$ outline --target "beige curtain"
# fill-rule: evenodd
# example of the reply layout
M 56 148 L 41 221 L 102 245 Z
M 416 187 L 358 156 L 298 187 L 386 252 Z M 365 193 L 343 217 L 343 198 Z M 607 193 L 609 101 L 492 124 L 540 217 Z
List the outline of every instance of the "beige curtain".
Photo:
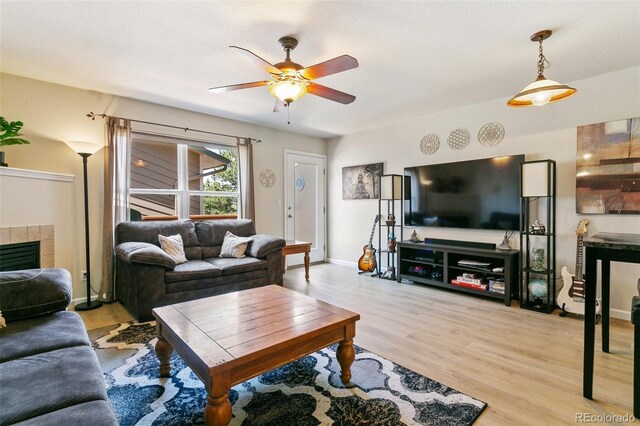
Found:
M 237 143 L 238 153 L 239 179 L 239 217 L 248 219 L 255 220 L 254 184 L 253 183 L 253 163 L 252 144 L 250 139 L 238 139 Z
M 129 184 L 128 180 L 129 172 L 131 145 L 131 128 L 130 121 L 112 117 L 105 117 L 105 137 L 106 143 L 104 161 L 104 206 L 102 278 L 98 300 L 106 302 L 115 301 L 114 264 L 114 229 L 118 223 L 129 220 Z

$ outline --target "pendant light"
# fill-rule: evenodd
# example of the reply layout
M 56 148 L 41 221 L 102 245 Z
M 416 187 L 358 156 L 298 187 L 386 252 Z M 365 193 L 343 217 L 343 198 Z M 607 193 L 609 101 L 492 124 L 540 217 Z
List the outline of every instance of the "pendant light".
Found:
M 527 86 L 506 103 L 511 107 L 541 106 L 567 98 L 576 93 L 576 89 L 552 80 L 547 80 L 543 74 L 544 70 L 549 67 L 549 63 L 543 54 L 542 41 L 552 36 L 552 30 L 544 30 L 536 33 L 531 36 L 531 41 L 539 43 L 539 60 L 537 65 L 538 71 L 538 75 L 535 81 Z

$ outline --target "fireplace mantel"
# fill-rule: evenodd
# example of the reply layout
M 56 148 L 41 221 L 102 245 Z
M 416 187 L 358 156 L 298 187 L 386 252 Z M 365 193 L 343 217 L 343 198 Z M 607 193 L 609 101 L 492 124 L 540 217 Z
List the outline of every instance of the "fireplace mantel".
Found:
M 0 167 L 0 176 L 6 176 L 26 178 L 34 179 L 49 180 L 68 182 L 72 182 L 76 179 L 74 175 L 63 174 L 51 172 L 40 171 L 16 168 L 8 167 Z

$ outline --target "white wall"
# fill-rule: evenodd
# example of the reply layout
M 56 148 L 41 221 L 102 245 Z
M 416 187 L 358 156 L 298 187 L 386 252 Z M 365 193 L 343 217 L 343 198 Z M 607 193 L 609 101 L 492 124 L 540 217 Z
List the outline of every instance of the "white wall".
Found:
M 557 218 L 557 266 L 568 265 L 570 270 L 574 270 L 576 245 L 575 232 L 579 219 L 575 211 L 575 177 L 577 140 L 576 126 L 640 116 L 640 66 L 604 75 L 570 83 L 579 90 L 573 98 L 541 108 L 512 109 L 506 106 L 506 99 L 500 99 L 459 109 L 423 117 L 419 119 L 332 139 L 328 143 L 328 184 L 329 234 L 328 257 L 338 262 L 356 262 L 367 242 L 372 222 L 377 211 L 377 200 L 358 200 L 346 201 L 341 199 L 341 169 L 346 166 L 379 162 L 384 161 L 384 173 L 403 174 L 404 167 L 525 153 L 527 160 L 550 158 L 556 160 L 558 177 Z M 627 317 L 632 296 L 636 293 L 636 282 L 640 274 L 640 265 L 616 264 L 612 267 L 612 285 L 611 305 L 613 314 Z M 427 237 L 501 243 L 503 233 L 499 231 L 465 230 L 446 228 L 418 228 L 418 236 Z M 589 215 L 589 233 L 606 232 L 621 232 L 640 233 L 640 216 Z M 505 128 L 506 136 L 500 144 L 494 147 L 485 147 L 477 141 L 477 132 L 486 122 L 499 121 Z M 449 132 L 457 128 L 466 128 L 472 136 L 470 144 L 461 151 L 451 151 L 446 142 Z M 419 144 L 422 137 L 431 132 L 440 137 L 440 148 L 435 154 L 428 156 L 420 152 Z M 511 239 L 512 246 L 518 246 L 518 234 Z M 410 232 L 405 232 L 405 240 Z
M 74 248 L 78 242 L 78 229 L 74 225 L 78 219 L 78 212 L 68 207 L 74 205 L 77 196 L 83 196 L 74 191 L 74 179 L 68 180 L 64 179 L 60 180 L 56 177 L 38 175 L 27 177 L 4 174 L 0 177 L 0 227 L 6 227 L 40 225 L 54 225 L 54 254 L 75 252 Z M 77 256 L 55 256 L 55 266 L 64 268 L 70 271 L 79 271 L 85 269 L 84 264 L 79 264 Z M 87 293 L 78 279 L 74 284 L 72 297 L 76 298 Z
M 111 95 L 34 80 L 7 74 L 0 74 L 0 115 L 11 121 L 24 121 L 23 134 L 32 144 L 5 147 L 6 162 L 12 167 L 76 175 L 75 190 L 78 195 L 73 206 L 55 206 L 39 203 L 27 189 L 16 195 L 24 197 L 25 206 L 41 208 L 44 214 L 50 209 L 63 209 L 52 213 L 69 212 L 68 218 L 75 230 L 75 244 L 71 247 L 62 247 L 56 258 L 57 265 L 70 268 L 74 279 L 74 297 L 87 297 L 79 282 L 80 270 L 84 264 L 84 236 L 81 158 L 64 144 L 64 140 L 83 140 L 104 144 L 103 119 L 92 121 L 85 116 L 90 111 L 116 116 L 255 138 L 264 141 L 254 145 L 254 171 L 256 211 L 256 225 L 258 232 L 284 237 L 284 218 L 283 207 L 278 207 L 278 200 L 284 200 L 284 149 L 322 154 L 326 154 L 326 141 L 319 138 L 290 133 L 236 121 Z M 103 150 L 88 158 L 92 284 L 97 290 L 101 269 L 101 239 L 103 196 Z M 259 182 L 259 171 L 269 168 L 275 172 L 276 182 L 271 188 L 263 188 Z M 2 210 L 15 208 L 4 203 L 0 208 L 0 226 L 23 225 L 15 222 L 16 214 L 5 214 Z M 157 128 L 153 130 L 169 133 L 171 129 Z M 204 135 L 188 134 L 201 139 Z M 74 266 L 68 259 L 77 259 Z M 178 130 L 176 134 L 185 135 L 184 131 Z M 16 200 L 15 206 L 24 202 Z

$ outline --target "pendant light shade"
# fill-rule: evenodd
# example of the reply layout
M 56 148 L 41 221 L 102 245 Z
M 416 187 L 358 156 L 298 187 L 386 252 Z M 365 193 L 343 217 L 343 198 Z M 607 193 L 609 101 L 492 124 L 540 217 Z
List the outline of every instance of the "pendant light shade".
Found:
M 288 104 L 298 99 L 303 96 L 307 93 L 306 85 L 299 82 L 294 79 L 284 79 L 286 80 L 279 81 L 272 84 L 269 88 L 271 94 L 282 101 Z
M 531 41 L 538 42 L 539 46 L 538 76 L 535 81 L 527 86 L 506 103 L 511 107 L 541 106 L 567 98 L 576 93 L 576 89 L 552 80 L 546 79 L 543 74 L 544 70 L 549 67 L 549 63 L 543 55 L 542 45 L 542 41 L 550 37 L 553 32 L 549 30 L 543 30 L 531 36 Z

